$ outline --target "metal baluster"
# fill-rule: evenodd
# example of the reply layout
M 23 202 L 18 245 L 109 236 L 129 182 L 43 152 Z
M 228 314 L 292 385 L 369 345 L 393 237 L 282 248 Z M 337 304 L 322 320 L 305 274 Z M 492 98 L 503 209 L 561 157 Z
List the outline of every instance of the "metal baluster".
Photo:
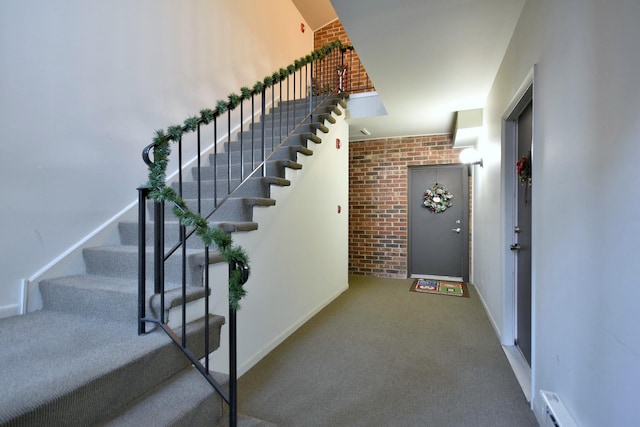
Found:
M 181 273 L 182 287 L 182 346 L 186 348 L 186 285 L 187 280 L 186 276 L 187 266 L 186 233 L 186 227 L 180 223 L 179 230 L 180 230 L 181 252 L 182 257 L 181 261 L 182 275 Z
M 255 153 L 256 149 L 256 96 L 254 92 L 251 95 L 251 169 L 257 166 L 256 165 Z
M 213 171 L 214 201 L 214 208 L 218 208 L 218 204 L 217 175 L 217 156 L 218 152 L 217 147 L 217 119 L 218 115 L 216 115 L 213 120 L 214 128 L 214 134 L 213 138 L 214 144 L 213 167 Z
M 146 333 L 146 324 L 144 320 L 146 313 L 146 202 L 149 189 L 145 187 L 139 187 L 138 190 L 138 274 L 138 335 Z
M 296 107 L 296 77 L 297 71 L 294 70 L 293 74 L 293 86 L 292 90 L 293 94 L 293 98 L 292 102 L 293 106 L 293 112 L 294 120 L 295 120 L 297 108 Z
M 197 182 L 197 204 L 198 214 L 202 214 L 202 208 L 201 204 L 202 200 L 201 185 L 201 126 L 198 122 L 197 129 L 197 169 L 198 173 Z
M 266 168 L 265 159 L 266 161 L 265 152 L 265 146 L 266 142 L 265 133 L 265 117 L 266 101 L 266 97 L 265 90 L 262 91 L 261 106 L 261 120 L 260 118 L 261 126 L 261 138 L 262 144 L 261 148 L 262 152 L 261 156 L 262 166 L 262 176 L 265 177 L 266 175 Z
M 209 324 L 209 296 L 210 292 L 209 273 L 209 245 L 205 245 L 205 269 L 204 273 L 205 297 L 205 362 L 205 366 L 206 372 L 209 372 L 210 339 Z
M 287 74 L 286 80 L 287 84 L 287 90 L 286 88 L 287 98 L 287 105 L 286 109 L 287 117 L 287 123 L 291 123 L 289 114 L 290 104 L 290 74 Z
M 280 71 L 279 74 L 279 104 L 280 108 L 278 109 L 279 117 L 279 141 L 283 141 L 283 125 L 282 102 L 283 102 L 282 97 L 282 77 Z M 287 122 L 286 126 L 287 126 L 285 133 L 285 136 L 289 131 L 289 126 Z
M 186 228 L 179 222 L 179 239 L 181 247 L 181 269 L 182 305 L 182 346 L 186 348 L 186 267 L 186 260 L 187 256 L 186 251 Z M 178 184 L 179 190 L 178 192 L 181 199 L 183 199 L 183 178 L 182 174 L 183 164 L 183 139 L 181 135 L 178 141 Z
M 164 293 L 164 222 L 164 202 L 155 201 L 154 204 L 154 282 L 154 294 L 160 294 L 161 306 L 161 323 L 165 324 L 164 311 L 165 306 Z
M 305 67 L 307 86 L 309 93 L 308 97 L 309 99 L 309 112 L 310 114 L 313 110 L 313 92 L 311 86 L 312 78 L 313 66 L 313 62 L 309 63 Z M 313 119 L 311 116 L 311 121 L 313 121 Z
M 245 160 L 244 156 L 243 131 L 243 126 L 244 104 L 244 98 L 240 102 L 240 127 L 239 138 L 241 154 L 240 163 L 240 170 L 241 174 L 240 179 L 241 183 L 245 177 L 245 164 L 244 166 Z
M 227 110 L 227 182 L 227 194 L 231 194 L 231 178 L 232 174 L 231 173 L 231 110 L 229 107 Z M 240 154 L 242 155 L 242 151 Z
M 275 104 L 275 89 L 273 84 L 272 83 L 271 90 L 271 107 L 272 111 L 271 116 L 271 148 L 271 153 L 274 149 L 275 139 L 275 117 L 273 113 Z

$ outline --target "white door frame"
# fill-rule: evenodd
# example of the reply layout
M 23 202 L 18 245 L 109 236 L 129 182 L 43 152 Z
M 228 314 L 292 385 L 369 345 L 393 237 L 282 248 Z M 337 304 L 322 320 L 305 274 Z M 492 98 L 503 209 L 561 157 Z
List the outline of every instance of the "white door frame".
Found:
M 515 211 L 513 202 L 516 196 L 517 188 L 517 178 L 515 168 L 508 165 L 515 165 L 517 129 L 515 120 L 522 110 L 534 96 L 534 85 L 536 70 L 535 66 L 528 74 L 508 105 L 502 117 L 502 173 L 501 171 L 503 218 L 503 249 L 502 253 L 503 277 L 503 321 L 501 337 L 501 342 L 517 378 L 528 400 L 532 402 L 535 386 L 532 380 L 535 369 L 535 327 L 536 323 L 535 308 L 535 253 L 531 253 L 532 276 L 531 280 L 532 298 L 531 363 L 530 367 L 515 345 L 516 329 L 516 300 L 515 257 L 509 246 L 513 243 L 513 232 L 515 225 Z M 535 220 L 532 215 L 532 248 L 534 238 Z M 535 145 L 535 125 L 532 130 L 534 143 L 532 149 Z M 536 114 L 535 102 L 533 108 L 534 119 Z

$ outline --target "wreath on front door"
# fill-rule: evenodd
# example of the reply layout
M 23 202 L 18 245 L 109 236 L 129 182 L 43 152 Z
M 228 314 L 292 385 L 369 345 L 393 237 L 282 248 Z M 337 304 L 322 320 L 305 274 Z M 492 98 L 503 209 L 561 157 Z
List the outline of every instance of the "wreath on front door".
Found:
M 527 154 L 529 155 L 523 156 L 519 159 L 516 164 L 516 168 L 519 180 L 521 183 L 530 185 L 532 178 L 531 157 L 530 159 L 531 153 Z
M 453 195 L 449 192 L 447 188 L 441 184 L 435 183 L 426 191 L 423 202 L 424 206 L 430 210 L 435 213 L 439 213 L 444 212 L 448 208 L 452 206 L 452 201 Z

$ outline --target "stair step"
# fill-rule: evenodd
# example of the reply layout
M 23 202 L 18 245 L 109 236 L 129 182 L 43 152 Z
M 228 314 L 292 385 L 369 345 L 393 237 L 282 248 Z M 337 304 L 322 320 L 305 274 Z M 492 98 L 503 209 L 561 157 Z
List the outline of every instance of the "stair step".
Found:
M 228 199 L 215 211 L 211 217 L 211 221 L 219 221 L 223 222 L 233 220 L 237 220 L 250 222 L 253 218 L 253 207 L 268 206 L 272 206 L 276 203 L 274 199 L 255 197 L 245 197 L 241 198 L 232 198 Z
M 115 245 L 87 248 L 83 250 L 87 274 L 121 278 L 137 278 L 138 266 L 138 251 L 137 246 Z M 187 284 L 191 286 L 202 286 L 202 274 L 204 266 L 204 253 L 199 250 L 187 249 L 186 274 Z M 165 261 L 165 280 L 175 283 L 182 283 L 182 255 L 179 249 Z M 153 248 L 147 247 L 146 252 L 146 270 L 153 273 Z M 209 264 L 223 262 L 224 258 L 217 251 L 210 251 Z
M 265 135 L 269 135 L 273 134 L 278 135 L 286 135 L 288 134 L 301 124 L 301 120 L 305 117 L 287 118 L 285 114 L 284 116 L 266 116 L 264 124 Z M 252 134 L 249 138 L 257 139 L 262 133 L 263 124 L 259 121 L 250 123 L 244 131 L 248 132 Z M 238 133 L 238 140 L 240 137 Z
M 266 421 L 250 417 L 243 414 L 237 414 L 237 423 L 238 427 L 277 427 L 277 425 Z M 228 426 L 230 421 L 229 420 L 228 414 L 225 414 L 219 422 L 218 425 L 221 426 Z
M 44 280 L 39 283 L 44 309 L 116 321 L 123 320 L 136 321 L 138 313 L 138 284 L 137 279 L 128 279 L 91 275 L 74 275 Z M 165 310 L 178 306 L 182 303 L 182 289 L 180 285 L 165 281 Z M 159 318 L 160 306 L 159 297 L 153 297 L 153 283 L 150 279 L 146 285 L 146 292 L 147 298 L 146 307 Z M 186 303 L 206 296 L 203 287 L 186 286 Z
M 262 143 L 253 145 L 246 143 L 244 143 L 241 151 L 239 141 L 231 141 L 231 151 L 222 151 L 209 156 L 209 164 L 213 165 L 215 160 L 216 164 L 220 165 L 248 163 L 252 162 L 257 165 L 262 161 L 263 157 Z M 264 154 L 266 158 L 273 150 L 274 146 L 280 143 L 280 141 L 272 145 L 269 140 L 265 147 Z M 227 147 L 229 143 L 225 143 L 225 147 Z M 252 167 L 249 171 L 253 169 Z
M 139 228 L 137 222 L 127 221 L 123 221 L 118 224 L 121 244 L 127 246 L 138 246 L 138 234 Z M 165 248 L 170 248 L 177 244 L 180 240 L 180 224 L 176 221 L 165 221 L 164 230 Z M 154 224 L 151 220 L 154 218 L 150 215 L 145 227 L 145 245 L 151 248 L 154 244 Z M 187 248 L 204 250 L 204 245 L 201 239 L 193 234 L 187 238 Z M 185 229 L 187 234 L 193 229 L 189 227 Z
M 232 141 L 224 145 L 225 151 L 217 154 L 215 157 L 219 164 L 223 164 L 228 163 L 227 152 L 231 152 L 231 163 L 240 163 L 240 152 L 243 152 L 242 157 L 246 161 L 250 161 L 252 152 L 254 156 L 253 159 L 258 160 L 262 160 L 262 144 L 258 143 L 253 145 L 245 141 L 241 145 L 239 141 Z M 318 143 L 322 140 L 313 132 L 303 132 L 290 135 L 283 143 L 283 145 L 299 145 L 306 146 L 309 140 Z M 270 137 L 268 138 L 265 152 L 267 156 L 273 150 Z M 213 164 L 214 156 L 212 153 L 209 158 L 211 164 Z
M 229 188 L 233 191 L 241 182 L 240 178 L 235 178 L 229 181 L 225 175 L 224 177 L 219 177 L 216 182 L 216 191 L 214 191 L 214 180 L 209 180 L 201 181 L 200 190 L 201 197 L 206 198 L 213 198 L 214 194 L 220 197 L 228 194 Z M 196 199 L 198 195 L 198 184 L 197 179 L 193 181 L 183 181 L 182 186 L 182 199 Z M 180 195 L 180 186 L 176 183 L 172 183 L 171 187 Z
M 251 201 L 257 198 L 253 196 L 246 197 L 232 197 L 222 200 L 221 198 L 216 205 L 212 199 L 205 199 L 201 200 L 201 215 L 208 218 L 209 222 L 222 222 L 227 223 L 231 222 L 240 223 L 253 222 L 253 217 L 251 207 L 256 205 Z M 178 220 L 173 211 L 173 204 L 167 202 L 164 209 L 165 221 L 171 221 L 175 222 Z M 197 212 L 198 201 L 193 199 L 183 200 L 188 208 L 193 212 Z M 233 212 L 235 216 L 231 216 L 225 215 L 221 217 L 217 212 Z M 153 207 L 153 203 L 149 202 L 148 205 L 149 212 L 152 212 Z
M 294 134 L 313 133 L 317 130 L 322 128 L 326 129 L 326 132 L 323 130 L 325 133 L 329 131 L 322 123 L 318 122 L 313 122 L 299 125 L 295 130 Z M 288 134 L 281 134 L 275 131 L 275 135 L 270 132 L 265 134 L 265 140 L 270 141 L 274 140 L 277 141 L 281 141 Z M 250 131 L 244 131 L 239 133 L 237 139 L 239 140 L 241 134 L 244 141 L 251 141 L 252 136 L 255 137 L 256 135 Z M 259 138 L 262 135 L 258 135 Z
M 226 221 L 218 221 L 218 222 L 211 223 L 215 225 L 220 228 L 229 233 L 254 231 L 258 229 L 258 223 L 254 222 L 248 222 Z
M 213 181 L 215 176 L 219 180 L 227 179 L 229 176 L 229 169 L 231 172 L 231 176 L 232 182 L 238 182 L 243 172 L 244 178 L 248 177 L 254 170 L 259 163 L 257 158 L 255 164 L 251 163 L 251 158 L 244 160 L 244 172 L 238 163 L 231 165 L 231 169 L 226 163 L 219 162 L 215 167 L 212 165 L 204 165 L 200 167 L 200 173 L 202 181 Z M 193 167 L 191 171 L 192 181 L 197 183 L 199 172 L 198 168 Z
M 138 222 L 120 222 L 118 226 L 120 234 L 121 244 L 125 245 L 134 246 L 138 244 Z M 209 222 L 209 227 L 218 227 L 228 232 L 245 231 L 252 231 L 258 228 L 257 223 L 253 222 L 226 221 L 224 222 Z M 179 223 L 176 221 L 165 221 L 165 248 L 172 247 L 179 242 Z M 145 241 L 146 246 L 153 246 L 154 242 L 154 226 L 153 222 L 147 222 L 145 229 Z M 193 234 L 187 238 L 187 248 L 204 250 L 204 244 L 197 235 Z M 187 234 L 191 231 L 191 227 L 186 229 Z
M 257 176 L 247 180 L 242 186 L 236 189 L 234 195 L 250 195 L 264 197 L 269 197 L 270 189 L 270 185 L 283 186 L 290 186 L 290 181 L 283 178 L 275 177 L 268 177 Z M 186 199 L 193 199 L 197 198 L 198 190 L 198 181 L 184 181 L 182 187 L 182 197 Z M 200 190 L 203 197 L 212 197 L 214 193 L 214 180 L 203 180 L 200 184 Z M 226 189 L 226 178 L 217 180 L 223 184 L 218 183 L 218 194 L 222 194 L 222 190 Z M 172 187 L 177 191 L 177 185 Z
M 228 165 L 218 165 L 214 170 L 214 166 L 202 166 L 200 169 L 200 174 L 203 180 L 213 180 L 217 174 L 218 179 L 223 179 L 228 176 Z M 273 177 L 284 178 L 285 176 L 282 159 L 271 159 L 266 162 L 266 171 L 265 175 Z M 245 173 L 247 176 L 254 170 L 252 163 L 245 163 Z M 237 166 L 232 168 L 232 178 L 239 178 L 240 174 L 240 170 Z M 193 181 L 197 181 L 198 177 L 198 168 L 192 168 Z M 284 160 L 292 160 L 295 164 L 295 159 L 288 158 Z
M 137 336 L 136 322 L 114 322 L 96 318 L 46 310 L 42 310 L 26 315 L 0 319 L 3 343 L 0 347 L 0 358 L 5 368 L 0 371 L 0 381 L 5 392 L 0 402 L 0 425 L 54 425 L 77 426 L 92 425 L 110 417 L 121 408 L 191 364 L 164 332 L 157 330 L 143 336 Z M 187 345 L 196 357 L 204 357 L 204 319 L 187 324 Z M 224 317 L 211 315 L 209 319 L 211 350 L 219 347 L 220 329 L 224 322 Z
M 136 427 L 148 425 L 151 421 L 154 426 L 170 426 L 174 427 L 185 426 L 202 426 L 206 425 L 215 426 L 222 416 L 222 399 L 195 368 L 189 367 L 168 379 L 157 387 L 133 402 L 120 413 L 106 422 L 99 424 L 104 427 Z

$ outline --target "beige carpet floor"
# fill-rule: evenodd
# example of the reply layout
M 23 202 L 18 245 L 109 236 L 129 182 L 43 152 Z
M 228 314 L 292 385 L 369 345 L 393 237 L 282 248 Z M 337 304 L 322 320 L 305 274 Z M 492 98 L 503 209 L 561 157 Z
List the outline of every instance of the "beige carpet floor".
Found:
M 238 387 L 240 412 L 284 426 L 468 426 L 514 427 L 538 425 L 510 367 L 473 286 L 469 286 L 470 298 L 464 298 L 408 292 L 412 281 L 351 276 L 348 290 L 303 326 L 241 378 Z

